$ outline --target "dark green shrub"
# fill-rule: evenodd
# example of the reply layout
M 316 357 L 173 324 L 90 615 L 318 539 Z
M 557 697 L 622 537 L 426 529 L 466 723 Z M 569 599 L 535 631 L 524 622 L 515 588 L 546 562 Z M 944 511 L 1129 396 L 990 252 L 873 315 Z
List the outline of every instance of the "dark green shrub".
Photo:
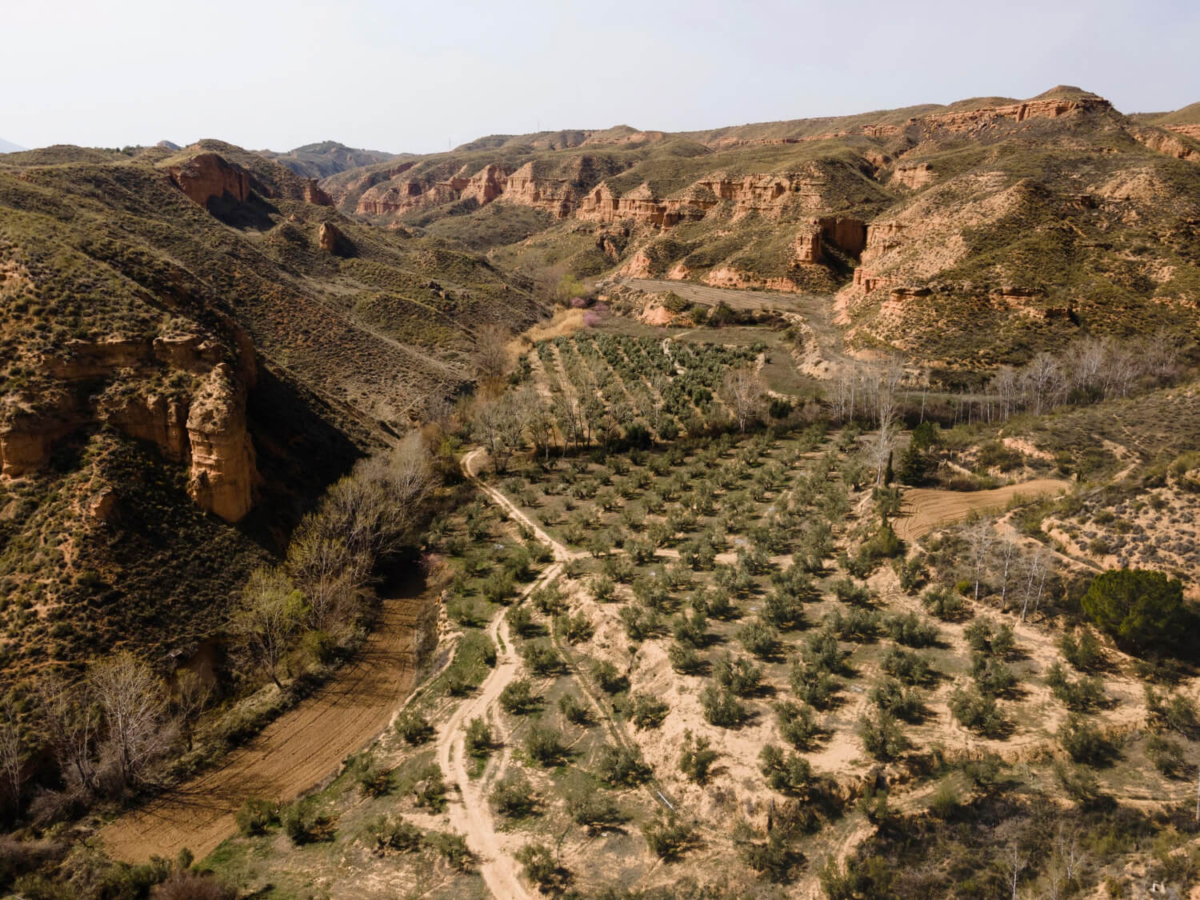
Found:
M 607 745 L 601 750 L 597 763 L 597 777 L 610 786 L 619 788 L 634 787 L 644 783 L 652 777 L 653 773 L 651 769 L 644 761 L 636 748 Z
M 998 709 L 995 697 L 989 694 L 981 692 L 977 687 L 965 688 L 959 686 L 952 694 L 949 705 L 952 714 L 963 727 L 982 735 L 995 738 L 1003 736 L 1007 726 Z
M 911 745 L 902 732 L 900 724 L 894 716 L 884 710 L 878 710 L 874 716 L 868 715 L 861 720 L 858 731 L 866 752 L 878 760 L 889 761 L 897 758 Z
M 707 783 L 712 767 L 720 755 L 710 748 L 710 741 L 705 736 L 694 736 L 690 730 L 685 730 L 680 760 L 680 770 L 692 781 L 698 784 L 703 785 Z
M 659 807 L 654 818 L 642 826 L 642 832 L 651 853 L 661 859 L 668 860 L 678 857 L 694 839 L 695 831 L 692 825 L 680 819 L 675 812 L 667 812 Z
M 765 745 L 760 752 L 760 769 L 772 789 L 789 795 L 802 795 L 807 791 L 812 779 L 812 771 L 809 762 L 797 753 L 787 753 L 774 745 Z
M 508 818 L 518 819 L 528 817 L 536 811 L 538 804 L 538 799 L 528 778 L 518 770 L 512 770 L 496 782 L 490 796 L 491 802 L 498 813 Z
M 434 733 L 433 727 L 421 713 L 414 709 L 402 713 L 397 719 L 395 726 L 397 732 L 405 742 L 411 745 L 420 745 L 431 739 Z
M 628 709 L 628 717 L 637 729 L 659 728 L 670 711 L 669 703 L 649 693 L 635 693 L 630 698 Z
M 1104 765 L 1115 755 L 1115 748 L 1097 726 L 1076 713 L 1069 713 L 1067 719 L 1059 729 L 1057 735 L 1059 743 L 1075 762 L 1090 765 Z
M 1191 616 L 1184 604 L 1181 582 L 1156 571 L 1121 569 L 1104 572 L 1093 580 L 1081 602 L 1084 612 L 1121 646 L 1137 653 L 1177 651 L 1189 631 Z
M 749 714 L 745 707 L 732 692 L 710 683 L 701 692 L 700 701 L 705 719 L 708 723 L 719 727 L 732 728 L 740 727 L 747 719 Z
M 279 803 L 258 799 L 247 799 L 235 814 L 235 819 L 239 832 L 244 836 L 258 836 L 266 833 L 269 828 L 279 824 Z

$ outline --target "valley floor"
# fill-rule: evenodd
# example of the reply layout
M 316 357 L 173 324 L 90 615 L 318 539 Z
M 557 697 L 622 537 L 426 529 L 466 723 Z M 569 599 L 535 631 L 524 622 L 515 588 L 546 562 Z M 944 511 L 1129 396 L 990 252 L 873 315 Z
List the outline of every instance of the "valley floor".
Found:
M 314 696 L 278 719 L 244 747 L 228 755 L 219 768 L 167 792 L 115 820 L 98 833 L 103 847 L 113 858 L 140 863 L 155 855 L 172 858 L 184 847 L 202 859 L 236 831 L 235 813 L 248 798 L 291 800 L 335 772 L 341 763 L 385 728 L 414 685 L 416 665 L 415 641 L 417 624 L 429 597 L 384 598 L 380 616 L 358 660 L 344 668 Z

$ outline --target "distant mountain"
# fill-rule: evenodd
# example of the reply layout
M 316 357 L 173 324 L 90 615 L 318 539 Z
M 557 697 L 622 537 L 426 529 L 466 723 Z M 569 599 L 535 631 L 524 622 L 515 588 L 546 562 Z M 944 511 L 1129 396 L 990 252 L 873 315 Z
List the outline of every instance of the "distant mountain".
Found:
M 325 141 L 302 146 L 286 152 L 258 151 L 261 156 L 275 161 L 304 177 L 323 178 L 351 169 L 378 164 L 395 158 L 397 154 L 348 147 L 335 141 Z
M 0 154 L 18 152 L 25 150 L 26 148 L 0 138 Z

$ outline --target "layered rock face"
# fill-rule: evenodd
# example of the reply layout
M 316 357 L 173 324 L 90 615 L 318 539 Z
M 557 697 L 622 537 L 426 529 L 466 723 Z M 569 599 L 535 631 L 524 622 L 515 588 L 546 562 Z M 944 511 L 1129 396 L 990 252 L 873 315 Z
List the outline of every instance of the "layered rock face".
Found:
M 230 367 L 223 363 L 212 370 L 192 402 L 186 423 L 190 454 L 189 493 L 198 505 L 230 522 L 240 521 L 250 510 L 252 505 L 252 488 L 256 477 L 254 451 L 246 426 L 244 386 L 237 382 Z
M 923 125 L 928 128 L 943 129 L 953 132 L 974 131 L 1003 119 L 1019 123 L 1032 119 L 1056 119 L 1067 115 L 1093 111 L 1109 111 L 1113 108 L 1108 101 L 1101 98 L 1061 99 L 1053 98 L 1026 101 L 1008 105 L 985 107 L 960 112 L 937 114 L 910 120 L 910 123 Z
M 1149 128 L 1128 128 L 1130 134 L 1141 143 L 1154 151 L 1183 160 L 1200 162 L 1200 152 L 1184 141 L 1176 137 L 1174 133 L 1187 134 L 1182 128 L 1196 128 L 1200 130 L 1200 126 L 1176 126 L 1167 131 Z
M 228 162 L 217 153 L 201 153 L 181 165 L 168 169 L 169 178 L 193 202 L 206 207 L 211 200 L 222 198 L 227 194 L 242 203 L 249 199 L 251 188 L 249 174 L 241 167 Z
M 254 372 L 251 360 L 237 373 L 225 360 L 227 354 L 216 341 L 193 335 L 156 338 L 152 343 L 121 340 L 69 343 L 60 355 L 42 357 L 37 369 L 51 387 L 39 390 L 36 396 L 9 395 L 0 414 L 0 476 L 20 477 L 47 465 L 54 443 L 82 428 L 101 423 L 114 427 L 133 438 L 154 443 L 168 460 L 190 467 L 189 492 L 199 506 L 233 523 L 243 518 L 252 507 L 252 490 L 257 477 L 252 444 L 247 433 L 245 399 Z M 155 373 L 187 373 L 200 381 L 194 392 L 177 389 L 166 391 L 153 386 Z
M 861 219 L 834 217 L 812 218 L 800 232 L 794 241 L 795 263 L 800 264 L 819 264 L 824 258 L 824 246 L 831 244 L 852 257 L 860 256 L 866 246 L 868 226 Z

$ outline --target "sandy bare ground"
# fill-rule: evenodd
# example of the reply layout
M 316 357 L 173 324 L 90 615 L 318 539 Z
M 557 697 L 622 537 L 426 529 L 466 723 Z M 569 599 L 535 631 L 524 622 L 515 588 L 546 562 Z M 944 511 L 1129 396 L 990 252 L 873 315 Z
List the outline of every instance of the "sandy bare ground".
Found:
M 361 748 L 384 729 L 413 686 L 415 670 L 414 642 L 417 622 L 425 600 L 421 598 L 384 599 L 379 620 L 357 661 L 339 671 L 334 680 L 294 709 L 284 714 L 244 747 L 229 754 L 221 768 L 197 778 L 116 819 L 98 833 L 103 847 L 113 858 L 140 863 L 155 855 L 173 858 L 181 848 L 187 847 L 201 860 L 236 831 L 235 812 L 247 798 L 291 800 L 332 774 L 346 757 Z
M 907 541 L 919 538 L 939 527 L 965 518 L 973 511 L 993 510 L 1002 511 L 1014 495 L 1033 497 L 1038 495 L 1061 493 L 1069 488 L 1069 482 L 1058 479 L 1042 478 L 987 491 L 955 491 L 921 488 L 904 489 L 902 515 L 894 521 L 895 531 L 900 538 Z

